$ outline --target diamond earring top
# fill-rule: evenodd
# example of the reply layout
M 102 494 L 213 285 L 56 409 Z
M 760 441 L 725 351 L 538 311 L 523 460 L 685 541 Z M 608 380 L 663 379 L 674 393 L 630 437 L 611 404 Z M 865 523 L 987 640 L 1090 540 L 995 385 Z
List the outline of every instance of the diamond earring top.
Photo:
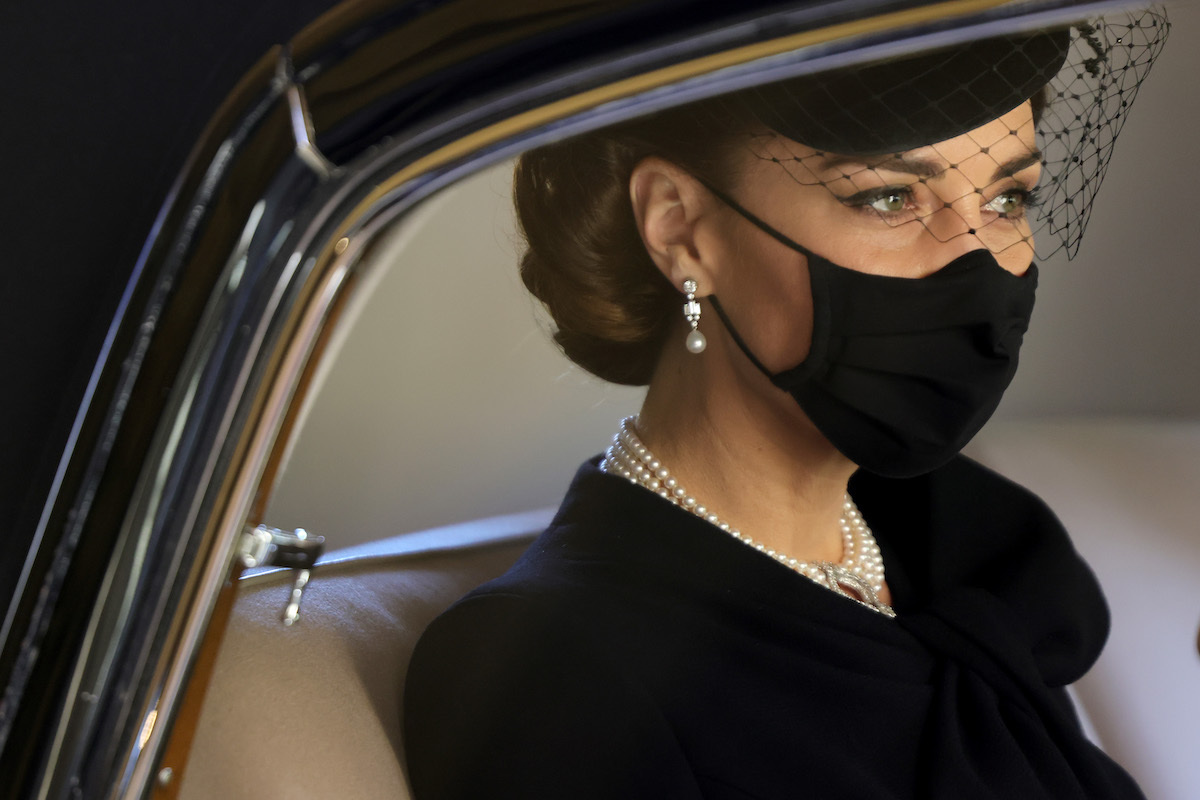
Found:
M 685 341 L 688 351 L 694 354 L 699 354 L 706 349 L 706 338 L 698 329 L 698 325 L 701 315 L 701 307 L 695 296 L 698 286 L 695 280 L 688 278 L 683 283 L 683 291 L 686 296 L 686 301 L 683 307 L 684 316 L 691 327 Z

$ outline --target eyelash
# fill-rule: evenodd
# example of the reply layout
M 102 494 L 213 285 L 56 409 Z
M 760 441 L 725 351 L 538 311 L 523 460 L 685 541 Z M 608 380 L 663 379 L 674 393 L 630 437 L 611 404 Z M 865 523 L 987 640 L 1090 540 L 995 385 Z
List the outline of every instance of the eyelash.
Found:
M 839 199 L 843 204 L 861 211 L 875 214 L 885 218 L 910 213 L 913 193 L 911 187 L 901 185 L 865 190 L 849 197 Z M 1007 196 L 1015 196 L 1019 202 L 1018 211 L 1010 213 L 996 212 L 1003 219 L 1022 219 L 1029 210 L 1035 209 L 1043 202 L 1038 189 L 1012 188 L 999 193 L 986 204 L 991 205 L 1001 198 Z M 874 208 L 872 204 L 893 196 L 899 196 L 905 199 L 905 209 L 891 211 Z
M 999 198 L 1007 195 L 1016 196 L 1020 202 L 1019 209 L 1016 213 L 1010 214 L 999 213 L 1001 217 L 1012 219 L 1020 219 L 1025 217 L 1029 211 L 1038 208 L 1042 201 L 1042 197 L 1038 188 L 1014 188 L 1001 192 L 989 202 L 989 205 L 996 202 Z

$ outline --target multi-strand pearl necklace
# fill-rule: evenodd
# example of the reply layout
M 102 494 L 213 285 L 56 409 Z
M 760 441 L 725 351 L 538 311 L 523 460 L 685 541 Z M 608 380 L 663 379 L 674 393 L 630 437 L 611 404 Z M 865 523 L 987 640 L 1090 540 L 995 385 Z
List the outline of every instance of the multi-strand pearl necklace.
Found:
M 877 543 L 850 496 L 844 495 L 841 528 L 843 540 L 843 559 L 838 563 L 822 561 L 804 562 L 772 549 L 744 535 L 719 517 L 689 493 L 641 441 L 636 434 L 636 416 L 624 419 L 600 466 L 607 473 L 624 477 L 707 521 L 736 539 L 829 589 L 890 617 L 895 615 L 893 610 L 877 597 L 884 584 L 884 567 Z

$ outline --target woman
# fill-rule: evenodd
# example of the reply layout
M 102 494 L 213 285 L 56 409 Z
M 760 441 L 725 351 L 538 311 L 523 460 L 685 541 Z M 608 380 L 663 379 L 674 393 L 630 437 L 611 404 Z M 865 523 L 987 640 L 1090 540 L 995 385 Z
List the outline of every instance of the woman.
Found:
M 1044 168 L 1058 193 L 1078 174 L 1078 155 L 1057 162 L 1039 150 L 1037 125 L 1080 92 L 1043 89 L 1085 43 L 1094 62 L 1105 29 L 1081 25 L 1071 31 L 1034 32 L 745 92 L 531 152 L 517 166 L 515 198 L 528 243 L 522 277 L 555 317 L 558 341 L 570 358 L 603 378 L 650 386 L 641 413 L 624 422 L 608 453 L 583 464 L 554 522 L 508 574 L 465 597 L 429 628 L 415 652 L 405 693 L 408 764 L 416 797 L 849 797 L 1141 797 L 1135 781 L 1085 739 L 1064 689 L 1094 662 L 1108 629 L 1103 596 L 1053 515 L 1030 493 L 956 454 L 992 413 L 1012 375 L 1034 300 L 1032 212 Z M 1092 125 L 1084 140 L 1115 134 Z

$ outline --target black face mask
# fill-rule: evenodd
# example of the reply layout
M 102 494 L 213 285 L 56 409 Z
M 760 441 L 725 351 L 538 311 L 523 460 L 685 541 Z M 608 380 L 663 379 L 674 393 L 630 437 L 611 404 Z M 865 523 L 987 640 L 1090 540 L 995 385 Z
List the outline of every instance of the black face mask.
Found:
M 864 469 L 887 477 L 911 477 L 943 465 L 963 448 L 992 415 L 1016 371 L 1020 346 L 1031 316 L 1037 280 L 1036 265 L 1020 277 L 1005 271 L 988 250 L 972 250 L 929 276 L 917 279 L 880 276 L 840 267 L 788 239 L 719 192 L 723 201 L 773 238 L 808 257 L 813 305 L 813 334 L 810 352 L 801 364 L 772 375 L 745 344 L 714 295 L 710 301 L 743 353 L 778 387 L 790 393 L 818 429 L 845 456 Z

